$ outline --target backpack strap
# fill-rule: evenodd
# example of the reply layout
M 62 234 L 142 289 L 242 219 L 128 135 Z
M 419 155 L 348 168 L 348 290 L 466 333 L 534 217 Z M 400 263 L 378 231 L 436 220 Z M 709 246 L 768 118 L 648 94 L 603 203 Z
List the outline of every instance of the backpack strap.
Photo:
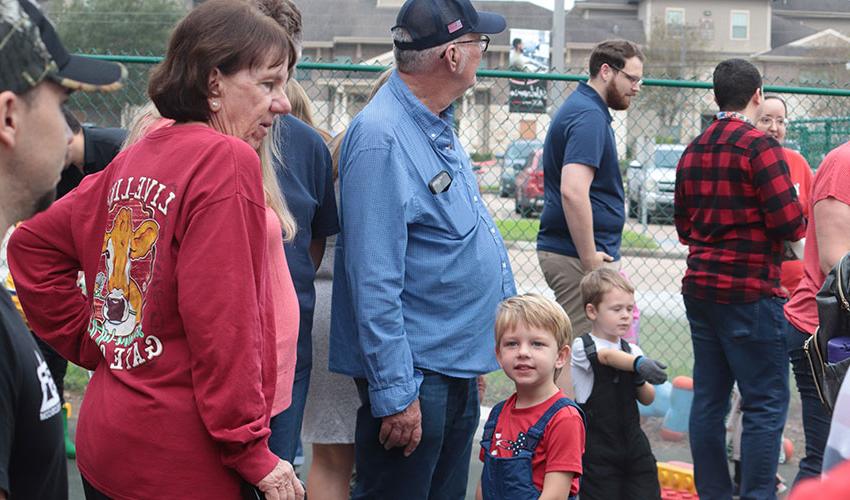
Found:
M 621 350 L 626 353 L 631 354 L 632 352 L 631 348 L 628 342 L 624 338 L 620 338 L 620 340 Z
M 591 363 L 591 365 L 596 365 L 598 362 L 598 358 L 597 351 L 595 343 L 591 337 L 589 333 L 581 336 L 582 343 L 584 348 L 585 354 L 587 358 Z
M 490 454 L 491 442 L 498 419 L 505 402 L 504 400 L 492 408 L 484 427 L 481 441 L 481 445 L 484 450 L 485 454 Z
M 577 410 L 581 418 L 586 430 L 586 419 L 584 413 L 577 403 L 566 397 L 562 397 L 553 403 L 534 425 L 528 430 L 525 448 L 533 454 L 537 445 L 542 439 L 547 426 L 556 413 L 567 406 L 571 406 Z

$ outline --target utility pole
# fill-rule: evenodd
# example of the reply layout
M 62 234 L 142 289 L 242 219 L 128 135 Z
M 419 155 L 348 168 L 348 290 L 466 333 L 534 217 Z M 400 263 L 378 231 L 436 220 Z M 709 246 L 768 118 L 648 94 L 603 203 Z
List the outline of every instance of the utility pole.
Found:
M 564 66 L 565 56 L 565 23 L 564 0 L 554 0 L 553 17 L 553 24 L 551 34 L 551 54 L 552 60 L 551 62 L 553 70 L 558 73 L 563 73 L 565 68 Z

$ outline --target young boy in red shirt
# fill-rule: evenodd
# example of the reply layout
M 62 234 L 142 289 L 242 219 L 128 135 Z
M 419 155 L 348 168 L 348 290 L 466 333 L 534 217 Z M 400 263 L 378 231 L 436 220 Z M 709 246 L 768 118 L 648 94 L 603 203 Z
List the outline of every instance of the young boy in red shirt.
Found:
M 480 458 L 485 464 L 477 497 L 486 500 L 563 499 L 578 494 L 585 440 L 585 431 L 582 411 L 558 387 L 555 382 L 560 372 L 569 360 L 572 329 L 567 315 L 558 304 L 539 295 L 527 294 L 505 300 L 499 306 L 495 325 L 497 358 L 505 373 L 516 384 L 516 393 L 493 408 L 484 429 Z

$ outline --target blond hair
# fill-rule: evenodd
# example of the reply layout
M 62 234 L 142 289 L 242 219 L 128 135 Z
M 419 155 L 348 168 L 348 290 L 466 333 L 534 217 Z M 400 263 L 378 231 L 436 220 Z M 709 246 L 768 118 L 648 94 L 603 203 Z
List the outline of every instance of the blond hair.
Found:
M 297 223 L 289 210 L 278 180 L 277 170 L 275 164 L 283 165 L 282 154 L 277 143 L 273 138 L 277 135 L 273 133 L 267 135 L 263 140 L 258 152 L 261 162 L 262 178 L 266 204 L 274 211 L 280 221 L 283 241 L 288 242 L 293 240 L 297 231 Z M 281 159 L 275 163 L 272 158 Z
M 128 133 L 124 141 L 121 146 L 121 152 L 136 143 L 150 131 L 151 127 L 160 123 L 160 121 L 167 122 L 168 125 L 173 124 L 173 120 L 169 119 L 163 118 L 153 103 L 149 101 L 134 112 L 128 124 Z
M 589 303 L 598 308 L 605 294 L 616 288 L 631 294 L 635 292 L 633 285 L 619 272 L 609 268 L 599 268 L 586 275 L 580 282 L 580 286 L 583 304 L 586 307 Z
M 266 204 L 274 211 L 280 221 L 282 230 L 282 237 L 284 241 L 292 241 L 297 231 L 297 225 L 294 218 L 289 210 L 277 179 L 277 174 L 272 158 L 282 158 L 276 143 L 272 138 L 275 134 L 269 134 L 264 139 L 258 152 L 261 163 L 262 181 Z M 128 126 L 128 135 L 121 147 L 122 151 L 130 147 L 141 139 L 156 125 L 162 120 L 168 120 L 170 125 L 174 121 L 163 118 L 153 103 L 149 102 L 135 112 Z
M 531 293 L 512 297 L 501 302 L 498 306 L 495 325 L 496 344 L 498 345 L 505 333 L 516 328 L 521 325 L 542 329 L 552 334 L 556 341 L 559 350 L 572 342 L 572 327 L 569 317 L 559 304 L 539 294 Z
M 291 105 L 291 115 L 312 127 L 315 128 L 314 120 L 312 112 L 312 102 L 301 85 L 295 79 L 291 79 L 286 83 L 285 93 Z
M 558 351 L 571 344 L 573 339 L 573 331 L 570 319 L 562 307 L 557 303 L 538 294 L 530 293 L 511 297 L 501 302 L 498 307 L 495 324 L 495 336 L 496 346 L 498 350 L 502 338 L 506 333 L 521 326 L 538 328 L 552 334 L 556 342 Z M 554 378 L 556 381 L 562 369 L 555 369 Z

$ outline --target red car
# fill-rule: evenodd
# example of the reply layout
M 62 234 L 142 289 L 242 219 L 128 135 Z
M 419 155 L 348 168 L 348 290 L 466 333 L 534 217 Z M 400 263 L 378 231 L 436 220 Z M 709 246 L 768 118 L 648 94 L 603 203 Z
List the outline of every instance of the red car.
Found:
M 515 212 L 525 217 L 529 217 L 542 212 L 544 201 L 544 176 L 542 160 L 543 149 L 539 149 L 529 155 L 523 168 L 516 178 L 515 203 Z

